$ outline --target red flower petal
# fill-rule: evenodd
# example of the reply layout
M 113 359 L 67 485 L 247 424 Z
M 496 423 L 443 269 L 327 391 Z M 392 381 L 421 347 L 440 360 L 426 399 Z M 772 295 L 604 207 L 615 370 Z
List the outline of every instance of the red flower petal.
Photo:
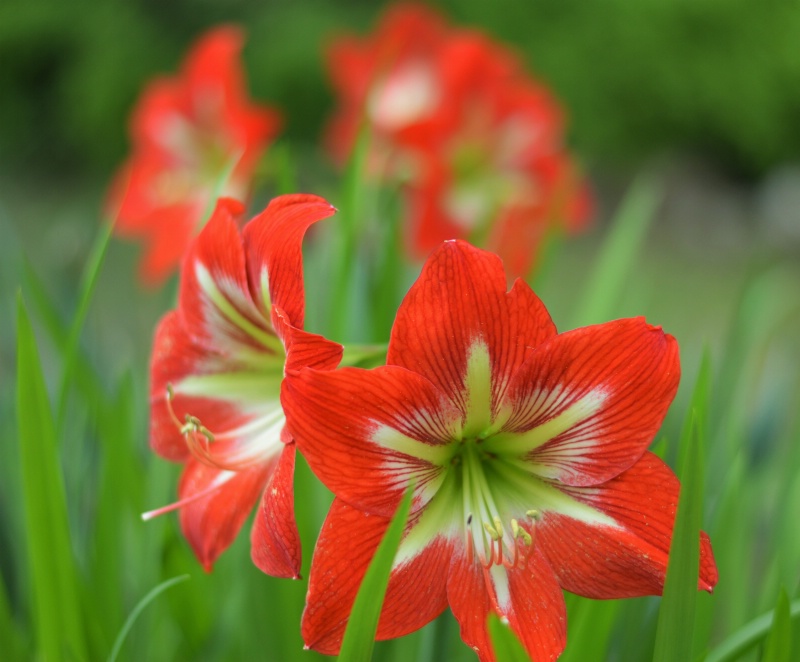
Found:
M 566 610 L 562 591 L 544 555 L 539 550 L 534 550 L 525 567 L 517 567 L 508 571 L 511 609 L 506 613 L 511 629 L 521 640 L 532 660 L 540 661 L 555 660 L 563 651 L 567 641 L 566 620 Z
M 300 578 L 301 556 L 301 543 L 294 515 L 294 496 L 293 481 L 295 461 L 295 444 L 286 444 L 281 454 L 264 490 L 251 532 L 251 557 L 255 565 L 265 573 L 275 577 Z
M 257 351 L 274 353 L 278 341 L 268 322 L 269 318 L 253 301 L 249 286 L 243 243 L 236 224 L 243 212 L 242 204 L 229 199 L 221 199 L 209 221 L 195 241 L 186 257 L 182 270 L 179 300 L 179 311 L 185 328 L 199 345 L 236 355 L 235 347 L 247 347 Z
M 648 452 L 634 466 L 607 483 L 589 488 L 561 488 L 571 496 L 611 516 L 621 527 L 595 526 L 572 519 L 564 515 L 548 513 L 536 526 L 536 544 L 547 557 L 561 585 L 567 590 L 591 598 L 619 598 L 662 594 L 680 484 L 672 471 L 656 456 Z M 702 532 L 700 542 L 700 568 L 698 588 L 710 591 L 717 582 L 718 575 L 708 537 Z
M 306 605 L 302 622 L 302 635 L 308 647 L 326 654 L 338 654 L 354 600 L 368 566 L 389 524 L 390 519 L 365 514 L 348 506 L 339 499 L 335 499 L 320 533 L 312 561 Z M 437 538 L 417 556 L 392 571 L 378 627 L 377 639 L 387 639 L 402 636 L 418 629 L 438 616 L 446 608 L 445 580 L 452 550 L 450 545 L 444 538 Z
M 474 248 L 462 240 L 444 243 L 427 261 L 418 280 L 413 285 L 398 311 L 390 342 L 387 363 L 402 366 L 425 376 L 453 401 L 466 416 L 471 414 L 465 386 L 468 359 L 478 344 L 487 348 L 491 367 L 491 414 L 496 414 L 510 379 L 532 349 L 557 333 L 555 327 L 543 304 L 525 283 L 517 281 L 510 292 L 506 292 L 506 276 L 498 256 Z
M 436 460 L 453 433 L 461 415 L 431 383 L 414 373 L 394 366 L 385 366 L 370 370 L 345 368 L 329 372 L 304 370 L 294 375 L 288 375 L 283 385 L 282 400 L 289 430 L 315 474 L 340 498 L 371 513 L 388 517 L 393 514 L 410 480 L 415 480 L 417 492 L 414 507 L 419 509 L 431 496 L 425 489 L 436 482 L 442 471 Z
M 252 291 L 261 295 L 258 302 L 263 311 L 269 311 L 263 286 L 266 278 L 269 284 L 269 300 L 285 312 L 290 323 L 297 328 L 302 328 L 304 315 L 303 273 L 301 243 L 306 230 L 314 223 L 335 214 L 335 208 L 322 198 L 307 194 L 282 195 L 272 200 L 264 211 L 247 224 L 243 232 L 243 238 L 246 248 Z
M 481 662 L 490 662 L 497 660 L 491 647 L 486 621 L 490 611 L 507 619 L 510 627 L 522 642 L 531 658 L 537 661 L 555 660 L 564 649 L 566 642 L 566 617 L 563 596 L 550 567 L 542 554 L 536 549 L 525 565 L 507 569 L 502 566 L 494 566 L 488 571 L 473 561 L 468 561 L 466 555 L 460 554 L 453 558 L 447 585 L 448 602 L 461 627 L 461 638 L 477 652 Z
M 285 373 L 295 372 L 303 368 L 310 368 L 318 370 L 332 370 L 336 368 L 341 360 L 344 348 L 339 344 L 328 340 L 322 336 L 310 333 L 292 326 L 287 319 L 283 311 L 273 305 L 272 321 L 273 327 L 283 343 L 286 351 Z
M 271 462 L 256 465 L 252 468 L 234 473 L 219 470 L 189 458 L 182 475 L 179 487 L 180 500 L 188 499 L 200 493 L 211 490 L 208 495 L 194 500 L 183 506 L 180 511 L 181 529 L 206 571 L 210 571 L 217 557 L 232 543 L 248 516 L 274 466 Z
M 581 328 L 558 335 L 532 352 L 508 389 L 507 403 L 514 411 L 503 430 L 515 433 L 505 438 L 503 443 L 517 444 L 538 473 L 570 485 L 595 485 L 613 478 L 636 462 L 653 439 L 677 390 L 680 374 L 678 347 L 673 337 L 637 318 Z

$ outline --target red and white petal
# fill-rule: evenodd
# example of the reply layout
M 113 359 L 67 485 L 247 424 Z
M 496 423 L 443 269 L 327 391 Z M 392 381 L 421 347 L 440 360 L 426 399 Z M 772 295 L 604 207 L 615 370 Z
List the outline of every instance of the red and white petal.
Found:
M 460 625 L 460 635 L 463 641 L 477 653 L 481 662 L 492 662 L 496 659 L 491 644 L 487 627 L 487 618 L 492 609 L 492 598 L 486 585 L 482 566 L 473 560 L 469 560 L 463 552 L 453 556 L 447 580 L 447 598 L 454 616 Z
M 524 567 L 517 567 L 507 571 L 509 595 L 509 608 L 501 613 L 507 619 L 512 630 L 521 641 L 532 660 L 541 661 L 556 660 L 564 650 L 566 643 L 566 610 L 562 591 L 546 558 L 539 550 L 535 549 Z M 500 580 L 493 578 L 496 596 Z
M 257 307 L 251 296 L 245 260 L 245 253 L 237 223 L 243 211 L 242 205 L 230 199 L 220 199 L 210 219 L 196 239 L 184 261 L 179 299 L 179 310 L 185 330 L 198 345 L 231 355 L 234 360 L 268 360 L 270 356 L 280 355 L 281 366 L 283 359 L 283 349 L 269 322 L 269 316 Z
M 557 659 L 566 645 L 566 612 L 562 592 L 545 557 L 535 549 L 526 564 L 509 568 L 497 564 L 488 569 L 460 554 L 453 558 L 447 588 L 450 606 L 461 627 L 461 638 L 477 652 L 481 662 L 493 662 L 496 658 L 491 646 L 487 625 L 488 613 L 493 612 L 505 620 L 520 639 L 531 658 L 537 662 Z
M 567 332 L 552 338 L 532 352 L 508 389 L 505 406 L 513 410 L 502 431 L 488 442 L 494 452 L 523 456 L 534 473 L 569 485 L 584 486 L 600 484 L 620 474 L 640 458 L 658 430 L 677 389 L 680 375 L 678 345 L 673 337 L 637 318 L 620 320 Z
M 312 561 L 306 605 L 302 622 L 302 634 L 307 647 L 326 654 L 338 654 L 351 609 L 367 568 L 389 524 L 390 519 L 366 514 L 349 506 L 337 497 L 333 503 L 320 533 Z M 437 537 L 416 556 L 395 568 L 391 574 L 378 627 L 377 639 L 386 639 L 398 637 L 419 629 L 440 614 L 446 606 L 445 580 L 453 546 L 445 539 Z
M 461 241 L 447 241 L 427 261 L 419 277 L 400 306 L 390 340 L 387 363 L 401 366 L 425 376 L 453 401 L 465 417 L 465 434 L 479 433 L 501 414 L 499 410 L 510 380 L 531 350 L 557 333 L 544 306 L 526 284 L 518 280 L 510 292 L 506 292 L 506 275 L 498 257 Z
M 616 478 L 602 485 L 587 488 L 573 487 L 561 488 L 571 497 L 586 504 L 610 517 L 618 526 L 609 526 L 576 520 L 564 514 L 547 511 L 536 526 L 536 543 L 548 559 L 561 586 L 567 590 L 591 598 L 619 598 L 662 594 L 680 486 L 675 474 L 656 456 L 647 452 L 634 466 Z M 708 537 L 702 532 L 700 540 L 700 567 L 698 588 L 710 591 L 717 582 L 718 574 Z
M 261 312 L 268 316 L 272 303 L 285 312 L 292 326 L 302 329 L 304 318 L 304 298 L 302 256 L 301 245 L 304 234 L 311 225 L 334 214 L 336 209 L 321 197 L 308 194 L 294 194 L 275 197 L 263 212 L 254 218 L 244 229 L 243 234 L 247 255 L 250 286 Z
M 370 370 L 346 368 L 333 371 L 303 370 L 287 377 L 284 381 L 282 399 L 289 430 L 315 474 L 339 497 L 350 504 L 368 512 L 388 517 L 393 514 L 408 484 L 413 481 L 416 487 L 413 509 L 419 509 L 432 497 L 439 485 L 453 451 L 450 441 L 457 437 L 460 414 L 432 384 L 415 373 L 393 366 L 385 366 Z
M 186 465 L 179 486 L 179 498 L 187 502 L 180 510 L 180 522 L 183 533 L 206 571 L 210 571 L 216 559 L 233 541 L 249 515 L 273 467 L 272 463 L 264 463 L 240 472 L 223 471 L 190 458 Z
M 256 566 L 270 576 L 300 579 L 301 545 L 294 514 L 294 495 L 293 482 L 295 462 L 295 444 L 287 444 L 281 453 L 274 469 L 266 484 L 251 532 L 251 558 Z
M 281 367 L 257 366 L 253 369 L 230 367 L 231 357 L 200 347 L 187 336 L 178 314 L 172 311 L 166 315 L 158 326 L 151 363 L 151 401 L 150 444 L 156 452 L 171 461 L 184 461 L 191 454 L 184 424 L 190 415 L 213 436 L 213 441 L 194 447 L 194 454 L 209 455 L 210 461 L 229 468 L 240 468 L 253 462 L 264 461 L 281 450 L 281 432 L 285 419 L 279 402 L 282 377 Z M 219 369 L 216 373 L 206 372 L 213 368 Z
M 284 369 L 285 373 L 294 372 L 306 367 L 318 370 L 334 370 L 340 362 L 343 354 L 343 346 L 339 344 L 328 340 L 322 336 L 304 331 L 291 325 L 283 311 L 273 305 L 272 316 L 273 327 L 285 347 L 286 357 Z

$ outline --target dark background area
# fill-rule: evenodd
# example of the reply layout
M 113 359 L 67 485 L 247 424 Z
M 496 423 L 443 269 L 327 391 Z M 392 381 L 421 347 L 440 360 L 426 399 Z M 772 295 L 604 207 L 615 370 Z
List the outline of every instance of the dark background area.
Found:
M 517 0 L 467 1 L 443 0 L 435 3 L 455 24 L 479 26 L 518 51 L 531 70 L 548 82 L 570 111 L 570 141 L 591 169 L 634 170 L 655 152 L 674 150 L 700 154 L 727 175 L 750 182 L 800 155 L 800 9 L 796 2 L 737 0 L 608 0 L 599 4 L 573 0 L 521 2 Z M 142 85 L 155 74 L 174 72 L 186 48 L 199 33 L 218 22 L 231 21 L 245 25 L 249 37 L 244 56 L 254 98 L 279 106 L 286 114 L 285 136 L 295 141 L 315 142 L 332 103 L 322 61 L 323 45 L 332 34 L 343 31 L 367 32 L 387 2 L 308 0 L 281 2 L 274 0 L 74 0 L 5 0 L 0 9 L 0 144 L 3 176 L 36 175 L 47 178 L 106 177 L 126 152 L 125 121 Z

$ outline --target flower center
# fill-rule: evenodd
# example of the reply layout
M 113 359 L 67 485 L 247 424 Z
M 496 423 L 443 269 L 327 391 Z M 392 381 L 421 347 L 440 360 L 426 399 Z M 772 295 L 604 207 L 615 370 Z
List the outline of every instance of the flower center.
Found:
M 509 568 L 525 564 L 533 548 L 536 521 L 541 517 L 537 509 L 527 509 L 522 523 L 508 514 L 512 507 L 507 494 L 502 488 L 503 474 L 507 473 L 506 461 L 501 457 L 482 448 L 483 438 L 462 440 L 460 451 L 452 459 L 453 469 L 459 470 L 463 503 L 464 530 L 467 553 L 470 561 L 477 557 L 482 566 L 487 569 L 494 565 L 502 565 Z

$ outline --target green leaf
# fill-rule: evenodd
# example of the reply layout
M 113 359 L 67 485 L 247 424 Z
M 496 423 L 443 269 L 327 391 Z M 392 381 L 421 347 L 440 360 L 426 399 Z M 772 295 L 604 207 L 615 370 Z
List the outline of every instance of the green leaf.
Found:
M 334 271 L 334 291 L 330 293 L 329 322 L 328 334 L 333 338 L 342 340 L 346 334 L 347 320 L 353 304 L 353 281 L 357 260 L 357 247 L 363 230 L 364 210 L 367 205 L 368 192 L 365 177 L 366 160 L 370 142 L 370 133 L 365 123 L 360 130 L 342 180 L 341 207 L 336 218 L 338 226 L 334 239 L 333 253 L 335 262 Z
M 6 588 L 1 575 L 0 578 L 0 642 L 3 642 L 3 654 L 10 660 L 19 660 L 28 659 L 29 655 L 24 655 L 24 648 L 21 636 L 12 614 L 8 600 Z
M 409 487 L 388 528 L 368 568 L 358 592 L 349 619 L 338 661 L 343 662 L 367 662 L 371 659 L 379 618 L 393 563 L 409 514 L 414 487 Z
M 162 593 L 171 587 L 188 579 L 191 577 L 187 574 L 166 580 L 154 588 L 144 596 L 134 608 L 126 620 L 116 639 L 113 647 L 107 662 L 115 662 L 127 635 L 138 617 L 147 605 Z
M 32 584 L 37 643 L 41 657 L 49 662 L 64 659 L 88 659 L 85 642 L 76 570 L 71 546 L 65 494 L 59 465 L 54 424 L 33 331 L 20 293 L 17 304 L 17 415 L 28 555 Z
M 705 439 L 703 422 L 706 418 L 710 362 L 706 353 L 703 360 L 693 394 L 688 423 L 683 426 L 680 448 L 681 453 L 680 472 L 682 484 L 674 528 L 666 579 L 658 620 L 653 662 L 681 662 L 692 659 L 693 638 L 697 600 L 699 565 L 699 536 L 702 518 L 703 478 L 704 474 L 703 453 Z
M 613 309 L 620 297 L 626 280 L 631 273 L 640 248 L 661 197 L 660 187 L 656 184 L 652 176 L 643 175 L 634 182 L 622 203 L 620 209 L 612 223 L 610 231 L 602 247 L 596 264 L 586 280 L 589 284 L 577 308 L 573 328 L 604 321 L 612 316 Z
M 92 299 L 113 229 L 113 225 L 107 222 L 97 238 L 91 252 L 85 269 L 82 275 L 80 292 L 77 309 L 71 324 L 66 346 L 63 350 L 63 368 L 62 377 L 58 394 L 58 403 L 56 421 L 56 429 L 59 434 L 62 430 L 63 422 L 70 386 L 74 380 L 79 341 Z
M 530 662 L 530 658 L 517 637 L 511 630 L 507 624 L 503 623 L 497 615 L 490 612 L 488 619 L 488 627 L 490 636 L 496 659 L 506 662 Z
M 786 591 L 782 588 L 779 593 L 771 628 L 766 638 L 762 662 L 792 662 L 792 640 L 791 623 L 789 599 Z
M 730 635 L 712 650 L 706 658 L 704 662 L 731 662 L 738 659 L 745 653 L 759 644 L 771 631 L 775 618 L 775 609 L 753 620 Z M 800 619 L 800 598 L 791 602 L 789 606 L 789 616 L 792 621 Z

